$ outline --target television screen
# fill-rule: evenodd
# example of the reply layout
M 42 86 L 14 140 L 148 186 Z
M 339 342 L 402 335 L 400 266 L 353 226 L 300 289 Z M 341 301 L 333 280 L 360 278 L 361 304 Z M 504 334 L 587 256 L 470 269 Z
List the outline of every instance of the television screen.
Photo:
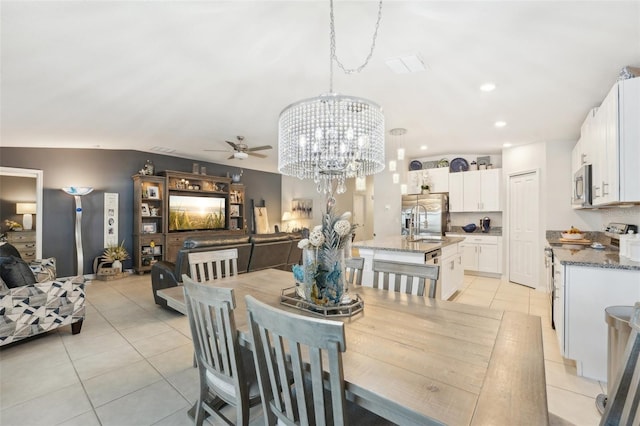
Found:
M 225 229 L 226 198 L 195 196 L 169 195 L 169 231 L 211 230 L 218 229 Z

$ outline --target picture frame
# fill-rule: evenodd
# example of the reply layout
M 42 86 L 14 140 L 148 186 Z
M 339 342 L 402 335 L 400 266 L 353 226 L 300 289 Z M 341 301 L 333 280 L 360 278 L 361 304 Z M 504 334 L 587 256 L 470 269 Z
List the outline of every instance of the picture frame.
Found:
M 147 198 L 152 199 L 159 199 L 160 197 L 159 191 L 159 187 L 157 186 L 148 186 L 147 189 Z
M 153 255 L 162 255 L 162 246 L 160 245 L 155 245 L 153 248 Z
M 230 217 L 239 217 L 240 215 L 240 206 L 236 204 L 231 204 L 229 208 L 229 213 Z
M 142 232 L 145 233 L 156 233 L 157 231 L 157 227 L 155 222 L 150 222 L 148 223 L 143 223 L 142 226 Z
M 141 216 L 147 217 L 151 216 L 150 211 L 149 204 L 147 203 L 141 203 Z
M 142 246 L 141 251 L 143 256 L 144 255 L 149 255 L 153 254 L 153 252 L 154 248 L 150 246 Z
M 293 219 L 313 219 L 313 199 L 301 199 L 293 199 L 291 209 Z

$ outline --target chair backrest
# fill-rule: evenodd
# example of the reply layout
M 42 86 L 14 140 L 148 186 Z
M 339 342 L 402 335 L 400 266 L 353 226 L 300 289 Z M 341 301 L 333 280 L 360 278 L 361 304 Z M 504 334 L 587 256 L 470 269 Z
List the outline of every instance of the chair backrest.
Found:
M 223 250 L 189 253 L 188 259 L 190 270 L 190 277 L 195 281 L 199 282 L 210 281 L 224 277 L 238 275 L 237 261 L 238 257 L 238 249 L 226 249 Z
M 435 298 L 436 292 L 436 284 L 439 274 L 439 266 L 435 265 L 417 264 L 412 264 L 401 262 L 381 260 L 374 260 L 373 265 L 374 278 L 373 287 L 376 288 L 387 290 L 391 287 L 394 292 L 401 292 L 402 277 L 406 278 L 405 293 L 409 294 L 413 293 L 414 283 L 417 287 L 417 294 L 424 297 L 425 294 L 430 298 Z M 391 284 L 391 274 L 395 277 Z M 428 288 L 425 287 L 428 282 Z
M 254 348 L 254 359 L 258 372 L 263 408 L 269 425 L 280 424 L 292 425 L 296 422 L 302 425 L 311 423 L 316 425 L 329 424 L 341 425 L 345 423 L 345 392 L 342 359 L 342 352 L 346 351 L 344 324 L 340 322 L 302 316 L 283 311 L 264 304 L 251 296 L 245 296 L 251 334 Z M 330 393 L 330 399 L 325 399 L 325 392 Z M 328 370 L 329 376 L 324 375 L 323 370 Z M 322 365 L 325 359 L 329 365 Z M 326 385 L 322 379 L 329 380 Z
M 191 330 L 193 343 L 200 376 L 200 384 L 208 383 L 217 396 L 235 406 L 248 399 L 248 390 L 246 384 L 244 369 L 241 358 L 237 331 L 233 311 L 236 306 L 233 289 L 216 287 L 197 283 L 184 274 L 184 291 L 187 314 Z
M 609 426 L 620 425 L 631 425 L 635 426 L 640 425 L 640 302 L 636 302 L 633 313 L 630 320 L 630 325 L 632 329 L 625 351 L 623 358 L 623 362 L 615 380 L 612 394 L 608 396 L 604 412 L 600 424 Z
M 349 285 L 362 285 L 362 277 L 364 266 L 364 258 L 358 257 L 353 257 L 345 259 L 346 273 L 346 278 Z

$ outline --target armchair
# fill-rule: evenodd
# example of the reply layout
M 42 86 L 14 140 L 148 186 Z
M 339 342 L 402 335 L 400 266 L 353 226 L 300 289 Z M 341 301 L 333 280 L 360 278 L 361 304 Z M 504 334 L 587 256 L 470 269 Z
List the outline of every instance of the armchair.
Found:
M 24 282 L 11 281 L 15 274 L 5 273 L 4 262 L 0 282 L 0 346 L 4 345 L 67 325 L 71 325 L 72 334 L 80 333 L 85 313 L 85 285 L 83 277 L 75 277 L 63 280 L 56 278 L 55 265 L 55 258 L 50 258 L 32 262 L 29 266 L 30 270 L 23 277 L 28 284 Z M 14 265 L 23 265 L 24 261 L 11 250 L 13 247 L 8 244 L 3 244 L 0 249 L 0 257 Z M 26 276 L 29 272 L 34 276 Z

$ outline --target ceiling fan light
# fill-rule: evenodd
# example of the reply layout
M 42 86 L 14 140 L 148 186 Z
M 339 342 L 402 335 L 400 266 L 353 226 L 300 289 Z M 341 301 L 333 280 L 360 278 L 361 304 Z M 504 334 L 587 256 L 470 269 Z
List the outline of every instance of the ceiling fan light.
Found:
M 248 154 L 245 152 L 235 152 L 234 154 L 234 158 L 242 160 L 248 158 Z

